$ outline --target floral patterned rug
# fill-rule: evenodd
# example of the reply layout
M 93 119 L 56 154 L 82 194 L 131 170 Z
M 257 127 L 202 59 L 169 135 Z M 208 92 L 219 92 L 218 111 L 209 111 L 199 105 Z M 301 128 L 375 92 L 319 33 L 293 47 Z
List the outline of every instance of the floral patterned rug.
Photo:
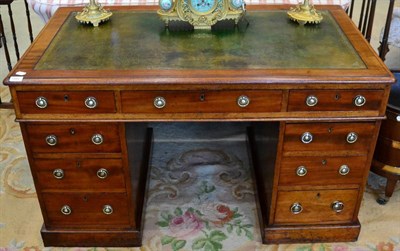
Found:
M 7 250 L 75 250 L 123 250 L 142 251 L 181 250 L 227 251 L 318 250 L 358 250 L 400 250 L 400 186 L 397 186 L 396 191 L 388 204 L 384 206 L 378 205 L 375 201 L 377 194 L 383 193 L 385 180 L 371 173 L 362 204 L 359 217 L 362 225 L 359 241 L 350 243 L 333 243 L 262 245 L 257 217 L 252 180 L 249 171 L 249 162 L 244 133 L 245 124 L 241 123 L 224 124 L 220 123 L 205 123 L 200 125 L 191 123 L 153 124 L 156 144 L 154 144 L 144 230 L 143 246 L 139 248 L 67 248 L 43 247 L 40 235 L 42 219 L 27 161 L 18 124 L 14 122 L 14 112 L 0 109 L 0 251 Z M 175 138 L 171 142 L 171 134 Z

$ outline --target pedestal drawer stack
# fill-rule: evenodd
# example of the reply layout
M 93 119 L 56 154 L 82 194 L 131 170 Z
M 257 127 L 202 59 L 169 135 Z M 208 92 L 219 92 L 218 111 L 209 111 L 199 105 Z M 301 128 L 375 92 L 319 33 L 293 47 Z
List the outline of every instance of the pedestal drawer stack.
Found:
M 293 124 L 286 123 L 279 182 L 275 220 L 275 224 L 302 224 L 306 223 L 313 224 L 348 223 L 355 221 L 357 203 L 362 182 L 366 172 L 366 161 L 368 153 L 375 130 L 375 123 L 343 123 Z
M 124 123 L 62 122 L 31 122 L 21 123 L 32 170 L 44 220 L 42 234 L 45 245 L 62 245 L 62 241 L 69 240 L 65 245 L 90 246 L 97 245 L 97 238 L 102 238 L 103 245 L 137 245 L 141 237 L 140 227 L 141 223 L 142 201 L 137 209 L 136 201 L 139 197 L 143 201 L 144 191 L 136 189 L 132 193 L 131 174 L 129 164 Z M 20 111 L 26 114 L 41 114 L 57 116 L 62 112 L 73 117 L 78 117 L 87 114 L 94 114 L 115 113 L 114 92 L 90 91 L 83 92 L 65 91 L 18 92 Z M 134 166 L 132 170 L 143 170 L 141 163 L 137 163 L 131 158 Z M 143 173 L 138 171 L 134 180 L 139 179 Z M 110 236 L 109 231 L 117 233 Z
M 272 193 L 271 211 L 265 237 L 268 241 L 273 243 L 277 239 L 285 239 L 289 242 L 306 242 L 313 238 L 322 241 L 333 241 L 339 234 L 345 234 L 342 238 L 348 241 L 353 241 L 357 239 L 360 226 L 357 217 L 369 165 L 375 144 L 376 136 L 380 123 L 372 121 L 356 122 L 347 117 L 343 122 L 319 121 L 282 123 L 281 130 L 282 143 L 279 147 L 274 179 L 276 186 Z M 360 111 L 375 110 L 378 114 L 381 107 L 381 100 L 376 98 L 384 94 L 380 91 L 351 90 L 309 90 L 307 91 L 293 91 L 289 93 L 288 111 L 309 111 L 313 113 L 347 111 L 356 113 Z

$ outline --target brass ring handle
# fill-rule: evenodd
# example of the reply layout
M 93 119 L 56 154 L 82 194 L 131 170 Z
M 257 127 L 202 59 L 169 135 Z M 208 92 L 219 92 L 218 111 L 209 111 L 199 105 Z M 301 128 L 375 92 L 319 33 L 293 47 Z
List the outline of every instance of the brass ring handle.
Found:
M 305 144 L 308 144 L 312 142 L 313 140 L 313 136 L 310 132 L 307 132 L 303 133 L 301 137 L 301 141 Z
M 358 138 L 358 134 L 354 132 L 350 132 L 350 134 L 349 132 L 346 138 L 346 141 L 351 144 L 355 143 L 356 142 Z
M 48 106 L 48 102 L 46 98 L 42 96 L 41 96 L 37 98 L 35 102 L 36 106 L 41 109 L 43 109 L 47 107 Z
M 98 145 L 102 144 L 104 139 L 103 140 L 103 136 L 100 134 L 95 134 L 91 137 L 93 138 L 91 139 L 93 144 Z
M 290 208 L 290 210 L 292 213 L 293 214 L 298 214 L 302 212 L 303 210 L 303 208 L 301 204 L 297 202 L 296 202 L 292 204 Z
M 365 97 L 361 95 L 357 95 L 354 99 L 354 101 L 353 102 L 355 106 L 359 107 L 363 106 L 366 102 L 366 98 Z
M 52 134 L 53 135 L 50 135 L 46 136 L 46 140 L 45 138 L 46 143 L 50 146 L 54 146 L 57 145 L 58 141 L 57 136 Z
M 61 209 L 61 213 L 65 215 L 70 215 L 72 212 L 72 210 L 70 206 L 66 205 L 64 205 Z
M 331 208 L 332 210 L 338 213 L 342 211 L 343 211 L 344 207 L 344 203 L 340 201 L 334 201 L 333 203 L 332 201 Z
M 339 169 L 339 174 L 344 176 L 348 174 L 350 171 L 350 167 L 349 169 L 348 165 L 342 165 Z
M 97 177 L 101 179 L 103 179 L 107 178 L 108 174 L 108 170 L 104 168 L 100 168 L 97 172 Z
M 250 104 L 250 100 L 249 97 L 245 95 L 242 95 L 237 98 L 237 102 L 238 106 L 244 108 L 242 107 L 246 107 Z
M 103 213 L 107 215 L 109 215 L 113 213 L 113 208 L 109 205 L 104 205 L 103 208 Z
M 86 107 L 90 109 L 93 109 L 97 107 L 98 103 L 95 97 L 89 96 L 91 97 L 87 97 L 85 100 L 85 102 L 84 102 Z
M 316 96 L 312 95 L 311 95 L 307 97 L 306 100 L 306 105 L 310 107 L 312 107 L 316 105 L 317 105 L 318 101 L 318 98 Z
M 160 109 L 165 107 L 166 105 L 166 99 L 162 97 L 159 96 L 159 97 L 154 98 L 153 104 L 156 108 Z
M 298 177 L 299 176 L 301 177 L 306 175 L 308 171 L 306 167 L 304 166 L 300 166 L 296 169 L 296 173 Z
M 64 176 L 64 171 L 61 169 L 55 169 L 53 172 L 53 176 L 57 179 L 62 179 Z

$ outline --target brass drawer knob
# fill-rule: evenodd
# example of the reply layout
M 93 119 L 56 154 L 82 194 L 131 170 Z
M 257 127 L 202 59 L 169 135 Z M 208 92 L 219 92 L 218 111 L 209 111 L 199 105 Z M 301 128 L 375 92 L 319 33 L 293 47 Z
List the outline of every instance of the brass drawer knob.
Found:
M 155 98 L 153 103 L 156 108 L 160 109 L 165 107 L 166 106 L 166 102 L 165 98 L 161 97 L 157 97 Z
M 53 176 L 57 179 L 62 179 L 64 176 L 64 171 L 61 169 L 55 169 L 53 172 Z
M 250 100 L 248 96 L 244 95 L 242 95 L 237 98 L 237 103 L 239 107 L 246 107 L 250 104 Z
M 303 210 L 303 208 L 301 204 L 297 202 L 295 204 L 294 202 L 290 208 L 290 212 L 291 210 L 292 214 L 298 214 L 302 212 Z
M 61 209 L 61 213 L 65 215 L 70 215 L 72 212 L 72 210 L 70 206 L 66 205 L 64 205 Z
M 303 133 L 301 137 L 301 141 L 305 144 L 308 144 L 312 142 L 313 140 L 313 136 L 310 132 L 307 132 Z
M 94 134 L 92 137 L 92 143 L 96 145 L 99 145 L 103 143 L 103 136 L 100 134 Z
M 357 95 L 354 99 L 354 105 L 358 107 L 359 107 L 363 106 L 366 102 L 366 98 L 365 97 L 361 95 Z
M 85 102 L 84 102 L 86 107 L 90 109 L 92 109 L 96 108 L 98 104 L 96 98 L 91 96 L 89 98 L 88 96 L 85 100 Z
M 318 101 L 318 98 L 315 96 L 311 95 L 307 97 L 306 100 L 306 105 L 310 107 L 312 107 L 316 105 L 317 105 Z
M 353 132 L 352 132 L 348 133 L 348 134 L 346 138 L 347 142 L 351 144 L 355 143 L 357 141 L 358 137 L 357 133 Z
M 307 173 L 307 168 L 304 166 L 300 166 L 296 169 L 296 173 L 298 177 L 299 176 L 301 177 L 306 175 Z
M 338 213 L 342 211 L 344 208 L 344 203 L 340 201 L 334 201 L 331 205 L 332 210 Z
M 47 107 L 48 105 L 47 99 L 45 97 L 41 96 L 37 98 L 35 102 L 36 106 L 39 108 L 43 109 Z
M 346 165 L 342 165 L 339 169 L 339 174 L 344 176 L 348 174 L 350 172 L 350 168 Z
M 109 215 L 113 213 L 113 208 L 109 205 L 104 205 L 103 208 L 103 213 L 107 215 Z
M 56 135 L 48 135 L 45 140 L 46 140 L 46 143 L 50 146 L 55 146 L 58 142 Z
M 108 170 L 104 168 L 100 168 L 97 172 L 97 177 L 101 179 L 103 179 L 107 178 L 108 174 Z

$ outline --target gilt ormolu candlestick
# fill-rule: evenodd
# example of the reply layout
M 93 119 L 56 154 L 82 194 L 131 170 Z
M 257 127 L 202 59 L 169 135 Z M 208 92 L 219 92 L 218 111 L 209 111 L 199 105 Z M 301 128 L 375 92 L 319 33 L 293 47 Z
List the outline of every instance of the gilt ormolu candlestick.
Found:
M 316 24 L 321 22 L 323 18 L 321 14 L 314 8 L 314 6 L 309 4 L 309 0 L 304 0 L 303 4 L 297 5 L 297 6 L 290 9 L 287 13 L 292 20 L 298 22 L 298 23 L 303 25 L 307 23 L 312 23 Z
M 96 0 L 90 0 L 89 4 L 88 4 L 84 7 L 82 12 L 78 12 L 76 16 L 76 18 L 80 23 L 84 23 L 87 24 L 91 23 L 96 27 L 98 26 L 100 22 L 103 22 L 108 20 L 112 15 L 111 11 L 104 10 L 101 4 L 97 3 Z

